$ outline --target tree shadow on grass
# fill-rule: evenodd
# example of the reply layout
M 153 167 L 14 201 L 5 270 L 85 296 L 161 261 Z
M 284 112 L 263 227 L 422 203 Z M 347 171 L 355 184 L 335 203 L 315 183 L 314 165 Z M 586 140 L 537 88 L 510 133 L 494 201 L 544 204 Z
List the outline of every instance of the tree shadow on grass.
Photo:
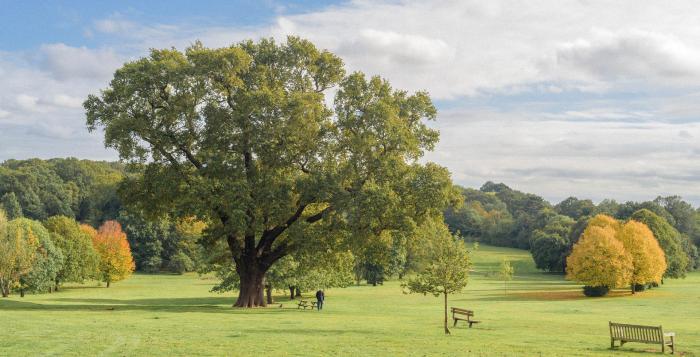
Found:
M 144 299 L 111 299 L 89 298 L 62 298 L 52 299 L 57 303 L 49 303 L 45 304 L 25 301 L 11 300 L 0 300 L 0 311 L 44 311 L 87 312 L 136 311 L 171 312 L 175 313 L 184 312 L 218 313 L 227 314 L 265 314 L 292 313 L 297 310 L 293 302 L 283 303 L 284 308 L 279 308 L 280 303 L 274 304 L 267 308 L 241 309 L 232 307 L 233 299 L 229 297 L 203 297 L 199 298 L 166 298 Z
M 587 297 L 582 293 L 581 289 L 563 289 L 559 290 L 515 291 L 510 291 L 506 294 L 500 293 L 491 294 L 477 298 L 467 298 L 464 300 L 475 301 L 554 301 L 577 300 L 604 300 L 631 296 L 630 292 L 622 290 L 618 290 L 612 291 L 604 297 Z

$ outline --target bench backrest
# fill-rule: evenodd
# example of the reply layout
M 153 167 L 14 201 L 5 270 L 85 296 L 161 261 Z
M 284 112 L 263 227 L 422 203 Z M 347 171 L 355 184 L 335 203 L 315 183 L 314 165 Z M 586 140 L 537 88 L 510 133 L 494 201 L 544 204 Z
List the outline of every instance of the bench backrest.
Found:
M 609 322 L 611 337 L 617 339 L 628 341 L 645 342 L 654 342 L 663 343 L 663 331 L 662 326 L 655 326 L 633 325 Z
M 453 314 L 460 314 L 470 316 L 474 316 L 474 312 L 471 310 L 464 309 L 458 308 L 454 308 L 454 307 L 451 309 Z

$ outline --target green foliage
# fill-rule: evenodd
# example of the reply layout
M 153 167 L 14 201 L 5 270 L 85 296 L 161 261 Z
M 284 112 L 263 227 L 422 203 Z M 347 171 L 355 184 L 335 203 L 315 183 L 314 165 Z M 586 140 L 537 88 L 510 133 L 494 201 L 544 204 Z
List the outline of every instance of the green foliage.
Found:
M 431 294 L 435 296 L 459 292 L 467 285 L 470 265 L 468 253 L 463 241 L 448 236 L 443 239 L 437 240 L 436 244 L 433 248 L 432 259 L 431 263 L 426 265 L 423 271 L 408 281 L 405 286 L 409 291 L 414 293 Z
M 663 218 L 646 209 L 642 209 L 633 213 L 631 219 L 645 224 L 652 232 L 664 252 L 666 261 L 668 267 L 663 277 L 676 278 L 684 277 L 689 269 L 689 260 L 688 255 L 683 248 L 683 239 L 680 233 Z
M 190 257 L 183 252 L 179 252 L 171 257 L 168 263 L 167 270 L 179 274 L 184 274 L 185 272 L 192 271 L 195 269 L 194 263 Z
M 5 194 L 0 199 L 0 208 L 4 209 L 9 220 L 13 219 L 20 218 L 23 216 L 21 207 L 14 192 L 9 192 Z
M 304 251 L 308 233 L 320 224 L 331 233 L 343 232 L 349 246 L 358 247 L 385 232 L 420 223 L 425 217 L 441 212 L 455 197 L 448 171 L 434 164 L 420 164 L 417 160 L 438 142 L 438 132 L 424 123 L 437 117 L 435 108 L 426 92 L 412 94 L 392 88 L 386 80 L 355 73 L 346 76 L 341 59 L 300 38 L 290 37 L 281 45 L 270 39 L 242 42 L 225 48 L 211 49 L 197 43 L 183 52 L 174 49 L 152 50 L 150 56 L 124 64 L 100 96 L 90 96 L 84 104 L 90 130 L 104 128 L 106 146 L 116 148 L 122 160 L 143 168 L 143 174 L 128 178 L 121 187 L 122 196 L 135 208 L 153 215 L 171 214 L 175 218 L 198 217 L 209 224 L 204 242 L 213 251 L 217 240 L 227 243 L 229 262 L 234 261 L 242 284 L 237 305 L 249 307 L 262 305 L 259 291 L 265 272 L 284 256 Z M 327 104 L 334 91 L 332 109 Z
M 127 236 L 136 265 L 136 270 L 151 273 L 155 273 L 163 270 L 178 273 L 187 272 L 196 270 L 200 260 L 200 248 L 198 242 L 202 236 L 202 227 L 192 227 L 199 224 L 184 220 L 178 222 L 168 217 L 162 217 L 148 220 L 143 214 L 122 211 L 117 219 L 123 226 Z M 183 266 L 187 269 L 182 271 Z M 173 260 L 178 261 L 173 264 Z
M 121 165 L 114 163 L 99 162 L 69 158 L 45 160 L 36 159 L 24 160 L 8 160 L 0 165 L 0 197 L 7 195 L 15 196 L 17 205 L 11 198 L 2 198 L 3 206 L 11 205 L 11 218 L 17 218 L 16 207 L 21 207 L 22 215 L 32 219 L 42 220 L 55 215 L 64 215 L 87 223 L 98 224 L 107 219 L 115 218 L 121 204 L 116 196 L 117 183 L 124 177 L 124 170 Z
M 463 241 L 450 235 L 449 231 L 443 226 L 437 233 L 435 243 L 432 247 L 430 263 L 426 264 L 423 270 L 402 285 L 409 292 L 414 293 L 431 294 L 435 296 L 444 295 L 444 327 L 446 335 L 450 333 L 447 324 L 447 311 L 448 295 L 459 292 L 467 285 L 468 281 L 469 271 L 471 264 L 469 254 Z
M 558 214 L 564 215 L 576 220 L 584 216 L 588 216 L 592 215 L 596 213 L 597 209 L 595 205 L 591 200 L 587 199 L 581 200 L 575 197 L 569 197 L 553 207 Z
M 54 243 L 63 253 L 65 259 L 62 267 L 58 272 L 56 279 L 56 285 L 66 282 L 77 282 L 81 283 L 88 279 L 92 279 L 97 277 L 97 273 L 100 262 L 100 258 L 94 247 L 90 235 L 82 230 L 79 224 L 74 220 L 68 217 L 62 216 L 55 216 L 48 219 L 44 224 L 49 232 Z
M 531 245 L 530 249 L 534 260 L 538 268 L 552 272 L 563 272 L 565 268 L 565 261 L 569 251 L 570 243 L 569 239 L 571 230 L 575 223 L 573 219 L 567 216 L 561 215 L 547 216 L 547 222 L 541 229 L 537 229 L 533 232 Z
M 36 251 L 36 255 L 32 265 L 31 271 L 21 278 L 19 283 L 19 288 L 35 293 L 43 293 L 48 292 L 54 287 L 57 276 L 63 265 L 64 259 L 62 251 L 54 244 L 48 231 L 40 222 L 24 218 L 19 218 L 10 222 L 10 229 L 20 233 L 25 236 L 31 235 L 37 239 L 38 243 Z

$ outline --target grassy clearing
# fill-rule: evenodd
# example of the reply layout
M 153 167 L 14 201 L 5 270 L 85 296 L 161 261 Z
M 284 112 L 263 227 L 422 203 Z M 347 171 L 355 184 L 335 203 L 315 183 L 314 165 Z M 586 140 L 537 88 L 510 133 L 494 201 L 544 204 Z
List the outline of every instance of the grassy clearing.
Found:
M 590 299 L 583 297 L 578 286 L 563 280 L 562 276 L 537 272 L 527 252 L 519 250 L 482 246 L 473 256 L 475 263 L 471 281 L 464 293 L 451 297 L 450 305 L 474 309 L 481 324 L 472 329 L 457 326 L 447 338 L 441 328 L 441 299 L 430 296 L 402 294 L 399 282 L 390 282 L 378 287 L 365 286 L 329 290 L 324 312 L 298 310 L 281 292 L 276 300 L 284 306 L 250 310 L 231 309 L 232 294 L 219 295 L 208 292 L 213 282 L 195 276 L 137 275 L 110 288 L 88 286 L 67 288 L 56 294 L 37 295 L 0 300 L 0 355 L 123 356 L 141 355 L 164 356 L 226 355 L 233 356 L 387 356 L 396 355 L 419 356 L 641 356 L 646 351 L 661 351 L 656 346 L 631 343 L 616 351 L 609 350 L 608 321 L 660 325 L 677 333 L 678 349 L 686 356 L 700 356 L 700 273 L 695 273 L 682 280 L 668 281 L 663 287 L 632 296 L 624 291 L 615 291 L 612 297 Z M 508 295 L 504 295 L 503 283 L 488 273 L 497 270 L 503 257 L 510 259 L 516 268 L 515 280 L 509 283 Z

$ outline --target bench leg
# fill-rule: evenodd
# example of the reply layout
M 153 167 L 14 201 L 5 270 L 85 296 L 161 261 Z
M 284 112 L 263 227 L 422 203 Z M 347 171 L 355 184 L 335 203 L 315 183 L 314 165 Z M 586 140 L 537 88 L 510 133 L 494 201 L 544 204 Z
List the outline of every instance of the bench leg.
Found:
M 615 347 L 614 340 L 615 339 L 611 338 L 611 349 L 614 349 Z
M 468 322 L 469 324 L 469 328 L 472 328 L 472 324 L 474 324 L 470 321 Z
M 458 320 L 456 319 L 454 319 L 453 327 L 455 327 L 457 323 Z

